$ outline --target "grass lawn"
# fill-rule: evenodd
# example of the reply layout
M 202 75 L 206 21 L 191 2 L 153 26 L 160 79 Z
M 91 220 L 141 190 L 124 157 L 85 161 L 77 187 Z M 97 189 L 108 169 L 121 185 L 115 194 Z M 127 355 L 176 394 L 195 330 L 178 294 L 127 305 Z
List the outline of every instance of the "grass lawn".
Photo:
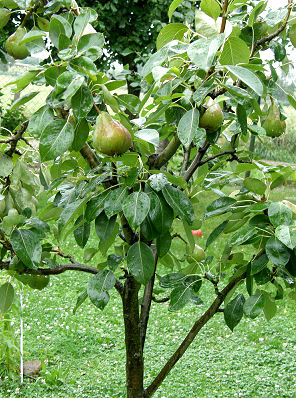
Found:
M 40 292 L 31 290 L 25 290 L 24 333 L 25 360 L 41 359 L 46 361 L 46 371 L 39 377 L 33 380 L 27 379 L 20 390 L 19 379 L 5 380 L 0 384 L 0 397 L 92 397 L 107 398 L 124 397 L 125 385 L 124 375 L 125 355 L 123 327 L 120 302 L 114 290 L 109 304 L 103 312 L 99 311 L 88 301 L 81 306 L 74 316 L 72 312 L 77 296 L 84 288 L 90 276 L 81 273 L 70 272 L 66 274 L 51 278 L 50 286 Z M 155 395 L 156 398 L 244 397 L 296 397 L 296 319 L 295 302 L 287 298 L 285 304 L 279 303 L 278 315 L 269 322 L 261 316 L 253 320 L 244 318 L 233 333 L 226 327 L 221 313 L 217 314 L 200 333 L 194 343 L 175 367 Z M 152 380 L 170 355 L 177 347 L 194 322 L 206 308 L 206 304 L 198 307 L 191 304 L 178 313 L 167 312 L 167 304 L 153 304 L 152 308 L 145 352 L 146 366 L 146 385 Z M 275 193 L 277 199 L 294 198 L 296 192 L 284 189 Z M 201 292 L 201 298 L 207 303 L 212 295 L 211 287 L 205 283 Z M 225 234 L 207 253 L 221 251 L 226 241 Z M 202 226 L 204 238 L 199 238 L 200 245 L 204 246 L 209 232 L 206 224 Z M 65 251 L 73 253 L 75 249 L 72 239 Z M 222 220 L 217 218 L 209 220 L 211 228 Z M 61 381 L 59 387 L 53 383 L 55 372 Z M 83 261 L 80 253 L 76 259 Z M 201 210 L 204 203 L 201 199 Z

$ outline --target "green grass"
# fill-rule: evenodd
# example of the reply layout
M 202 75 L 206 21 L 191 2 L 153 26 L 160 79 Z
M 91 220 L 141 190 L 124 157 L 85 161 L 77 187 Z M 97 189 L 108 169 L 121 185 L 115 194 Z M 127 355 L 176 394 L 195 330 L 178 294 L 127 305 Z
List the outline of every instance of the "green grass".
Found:
M 110 302 L 102 313 L 87 301 L 74 316 L 72 312 L 77 296 L 87 283 L 90 276 L 72 272 L 57 277 L 52 277 L 50 285 L 41 292 L 25 289 L 24 330 L 25 360 L 41 359 L 46 361 L 46 372 L 34 380 L 26 379 L 23 386 L 19 389 L 19 379 L 5 380 L 0 384 L 0 397 L 87 397 L 112 398 L 125 396 L 124 363 L 125 348 L 120 301 L 113 290 Z M 294 397 L 296 389 L 296 343 L 295 324 L 296 318 L 295 303 L 288 298 L 284 303 L 279 302 L 278 315 L 268 323 L 262 316 L 254 320 L 244 318 L 233 333 L 226 327 L 222 314 L 217 314 L 201 331 L 194 342 L 169 375 L 155 395 L 156 398 L 221 397 Z M 167 312 L 167 304 L 153 304 L 152 308 L 145 352 L 145 363 L 146 367 L 145 384 L 151 382 L 167 359 L 175 350 L 195 321 L 207 307 L 190 305 L 178 313 Z M 198 242 L 203 246 L 210 231 L 221 219 L 216 218 L 203 225 L 203 236 Z M 210 301 L 212 294 L 211 287 L 205 283 L 200 294 L 205 303 Z M 50 377 L 59 366 L 60 371 L 59 376 L 62 382 L 61 386 L 49 385 Z M 282 190 L 272 194 L 274 198 L 295 197 L 295 191 Z M 221 250 L 226 241 L 225 237 L 221 237 L 208 253 L 210 254 Z M 78 250 L 71 239 L 65 251 L 72 252 Z M 175 240 L 176 249 L 180 249 L 181 241 Z M 204 206 L 203 193 L 200 208 Z M 81 253 L 76 259 L 82 262 Z

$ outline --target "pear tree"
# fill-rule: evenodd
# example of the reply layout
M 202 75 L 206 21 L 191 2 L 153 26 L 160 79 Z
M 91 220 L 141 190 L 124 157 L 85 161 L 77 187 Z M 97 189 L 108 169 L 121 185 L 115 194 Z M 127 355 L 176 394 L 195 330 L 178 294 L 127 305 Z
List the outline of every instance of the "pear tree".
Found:
M 88 299 L 102 312 L 113 294 L 117 294 L 122 302 L 126 356 L 126 396 L 130 398 L 151 397 L 186 351 L 202 328 L 215 316 L 222 316 L 231 331 L 246 318 L 264 316 L 268 320 L 277 314 L 277 301 L 295 297 L 296 205 L 288 200 L 272 201 L 270 193 L 287 179 L 296 177 L 291 166 L 276 165 L 253 159 L 246 147 L 250 137 L 279 136 L 285 131 L 285 112 L 273 93 L 278 89 L 276 67 L 264 55 L 264 50 L 270 48 L 279 67 L 286 71 L 293 42 L 296 21 L 293 0 L 272 13 L 266 1 L 232 0 L 197 2 L 194 24 L 169 23 L 162 28 L 156 40 L 157 51 L 148 59 L 141 71 L 143 92 L 140 98 L 124 92 L 126 80 L 113 80 L 97 66 L 104 49 L 104 34 L 91 27 L 98 17 L 92 8 L 79 7 L 73 0 L 41 1 L 1 0 L 0 7 L 21 14 L 22 22 L 5 44 L 7 62 L 34 56 L 29 70 L 12 83 L 21 96 L 12 104 L 13 108 L 29 103 L 39 91 L 24 95 L 23 90 L 32 84 L 52 88 L 45 103 L 26 121 L 10 132 L 0 130 L 0 216 L 1 272 L 35 289 L 47 288 L 51 276 L 69 272 L 89 273 L 89 282 L 77 300 L 76 309 Z M 151 304 L 168 302 L 168 311 L 186 311 L 187 305 L 199 305 L 204 285 L 211 286 L 212 294 L 203 299 L 202 314 L 196 318 L 184 339 L 148 385 L 144 381 L 144 357 Z M 192 232 L 219 215 L 224 220 L 210 231 L 205 247 L 196 246 Z M 211 193 L 204 214 L 199 211 L 199 195 L 204 192 Z M 63 247 L 68 236 L 73 236 L 78 246 L 77 253 Z M 170 21 L 183 1 L 173 0 L 167 10 Z M 225 244 L 223 250 L 210 255 L 211 245 L 218 239 Z M 14 291 L 10 283 L 8 289 L 0 289 L 2 302 L 11 303 L 3 293 Z M 48 58 L 37 63 L 39 51 L 48 51 Z M 91 234 L 95 234 L 97 245 L 91 248 L 87 246 Z M 288 93 L 285 98 L 296 109 L 296 99 Z M 84 256 L 84 264 L 75 260 L 80 249 Z M 181 239 L 183 250 L 175 249 L 175 241 Z

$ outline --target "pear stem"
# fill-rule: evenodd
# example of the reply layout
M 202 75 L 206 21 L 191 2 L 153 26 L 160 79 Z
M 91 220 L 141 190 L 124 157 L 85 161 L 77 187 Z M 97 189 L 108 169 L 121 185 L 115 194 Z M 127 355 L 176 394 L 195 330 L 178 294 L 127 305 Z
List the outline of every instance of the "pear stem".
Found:
M 101 112 L 101 111 L 95 103 L 94 102 L 94 107 L 96 110 L 99 115 Z

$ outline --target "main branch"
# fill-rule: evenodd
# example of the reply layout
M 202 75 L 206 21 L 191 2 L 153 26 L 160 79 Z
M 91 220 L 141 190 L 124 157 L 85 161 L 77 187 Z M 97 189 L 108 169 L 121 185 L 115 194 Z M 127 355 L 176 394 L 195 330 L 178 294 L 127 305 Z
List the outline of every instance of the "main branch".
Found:
M 226 296 L 236 284 L 246 277 L 246 273 L 245 273 L 231 280 L 224 288 L 219 294 L 208 309 L 195 323 L 173 355 L 170 358 L 150 385 L 145 391 L 145 397 L 147 398 L 151 397 L 161 384 L 174 366 L 183 355 L 191 344 L 195 338 L 198 333 L 207 322 L 217 313 Z

